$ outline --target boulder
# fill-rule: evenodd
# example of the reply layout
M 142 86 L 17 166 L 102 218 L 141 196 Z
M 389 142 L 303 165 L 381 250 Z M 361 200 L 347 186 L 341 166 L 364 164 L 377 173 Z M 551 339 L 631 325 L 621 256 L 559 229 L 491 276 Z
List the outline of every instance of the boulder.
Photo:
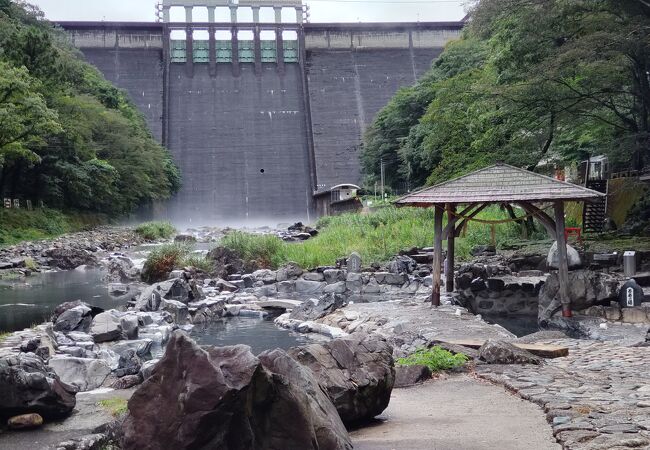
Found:
M 568 266 L 570 269 L 582 267 L 582 262 L 579 254 L 577 250 L 567 244 L 567 258 Z M 557 242 L 554 242 L 549 251 L 547 258 L 547 267 L 555 269 L 559 269 L 558 255 Z
M 12 417 L 8 420 L 7 424 L 10 429 L 18 430 L 25 429 L 37 428 L 43 425 L 43 418 L 39 414 L 33 413 L 25 414 Z
M 479 349 L 479 359 L 489 364 L 534 364 L 538 365 L 542 363 L 542 359 L 525 350 L 523 350 L 515 346 L 508 342 L 503 341 L 487 340 Z
M 111 372 L 109 365 L 104 360 L 85 358 L 56 356 L 50 359 L 48 363 L 64 383 L 68 384 L 75 387 L 81 391 L 88 391 L 100 387 Z
M 569 297 L 571 301 L 571 308 L 574 310 L 584 310 L 597 303 L 616 298 L 618 283 L 614 277 L 606 273 L 587 270 L 569 271 L 569 281 L 568 285 Z M 550 318 L 555 312 L 560 310 L 561 304 L 557 296 L 559 289 L 559 280 L 557 272 L 551 272 L 547 278 L 545 284 L 540 288 L 539 295 L 538 318 L 542 320 Z
M 139 311 L 159 311 L 162 299 L 179 301 L 185 303 L 192 301 L 200 300 L 201 295 L 196 286 L 189 282 L 183 278 L 176 278 L 153 284 L 143 290 L 136 301 L 135 309 Z
M 180 234 L 175 236 L 174 241 L 174 242 L 181 243 L 193 243 L 197 242 L 197 240 L 195 236 L 186 234 Z
M 431 370 L 427 366 L 421 365 L 412 365 L 410 366 L 397 366 L 395 370 L 396 375 L 394 387 L 399 388 L 411 386 L 425 381 L 431 378 L 432 374 Z
M 245 345 L 223 347 L 200 347 L 184 333 L 176 330 L 169 342 L 164 356 L 155 367 L 151 376 L 135 391 L 128 404 L 129 413 L 123 425 L 124 435 L 122 446 L 123 450 L 140 449 L 173 449 L 215 448 L 233 450 L 256 449 L 264 450 L 281 449 L 351 449 L 352 445 L 345 429 L 333 406 L 310 372 L 280 350 L 265 353 L 256 358 Z
M 323 317 L 342 307 L 347 303 L 346 299 L 343 295 L 335 294 L 327 294 L 318 299 L 309 299 L 305 301 L 299 306 L 293 309 L 290 314 L 290 319 L 301 320 L 315 320 Z
M 62 270 L 71 270 L 83 265 L 97 265 L 97 259 L 95 255 L 84 249 L 67 247 L 54 247 L 44 251 L 42 255 L 47 258 L 49 266 L 56 267 Z
M 90 333 L 96 343 L 111 341 L 119 339 L 122 337 L 122 327 L 120 318 L 111 312 L 104 312 L 97 315 L 93 320 L 90 329 Z
M 381 337 L 364 333 L 354 333 L 354 334 L 327 342 L 292 348 L 287 352 L 296 360 L 311 369 L 320 383 L 327 391 L 342 420 L 346 425 L 368 420 L 378 415 L 388 406 L 395 379 L 395 371 L 391 345 Z
M 106 277 L 107 281 L 115 283 L 127 283 L 136 279 L 139 273 L 138 269 L 134 269 L 134 265 L 131 259 L 125 256 L 118 255 L 116 256 L 111 256 L 106 264 L 108 274 Z
M 130 375 L 135 375 L 139 373 L 141 369 L 141 362 L 140 358 L 136 355 L 136 350 L 128 349 L 119 356 L 118 367 L 114 372 L 115 376 L 119 378 Z
M 36 413 L 47 419 L 60 419 L 70 415 L 76 403 L 74 388 L 63 383 L 54 371 L 46 365 L 41 358 L 32 354 L 20 354 L 12 354 L 0 357 L 0 417 L 7 418 L 12 416 L 30 413 Z
M 114 389 L 128 389 L 138 385 L 142 383 L 143 379 L 139 373 L 134 375 L 126 375 L 114 381 L 110 386 Z
M 80 301 L 75 301 L 73 302 L 67 302 L 60 305 L 56 308 L 51 319 L 53 323 L 53 327 L 54 331 L 66 332 L 77 331 L 87 332 L 92 321 L 92 310 L 90 306 Z
M 389 264 L 388 268 L 390 273 L 395 274 L 402 274 L 404 273 L 409 274 L 413 272 L 417 268 L 417 264 L 415 260 L 410 257 L 405 255 L 401 255 L 393 258 Z

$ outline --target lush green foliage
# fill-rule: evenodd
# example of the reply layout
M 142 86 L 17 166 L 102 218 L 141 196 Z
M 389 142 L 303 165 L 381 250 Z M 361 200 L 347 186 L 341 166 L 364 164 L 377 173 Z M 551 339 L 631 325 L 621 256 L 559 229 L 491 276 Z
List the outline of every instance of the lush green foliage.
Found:
M 177 231 L 171 223 L 166 221 L 155 221 L 151 222 L 147 222 L 140 225 L 134 231 L 145 239 L 149 240 L 168 239 L 172 237 Z
M 147 129 L 144 119 L 124 93 L 108 83 L 96 69 L 82 61 L 81 57 L 68 43 L 65 34 L 44 21 L 39 11 L 18 2 L 3 0 L 0 4 L 0 196 L 44 201 L 49 207 L 121 214 L 132 211 L 141 204 L 169 197 L 180 185 L 179 173 L 167 151 L 155 142 Z
M 83 230 L 97 225 L 106 219 L 102 216 L 93 214 L 64 214 L 59 211 L 45 208 L 32 211 L 21 209 L 0 209 L 0 246 L 12 244 L 27 240 L 45 239 L 57 236 L 67 232 Z
M 401 90 L 377 116 L 365 138 L 362 161 L 370 183 L 378 178 L 380 158 L 388 162 L 385 179 L 394 186 L 407 179 L 411 186 L 436 183 L 500 160 L 522 167 L 533 168 L 541 161 L 550 166 L 557 162 L 570 165 L 591 155 L 608 154 L 616 166 L 642 168 L 650 157 L 650 82 L 647 76 L 650 65 L 650 2 L 634 0 L 476 0 L 471 12 L 471 21 L 461 40 L 449 44 L 440 58 L 416 85 Z
M 214 265 L 212 261 L 208 260 L 205 256 L 193 253 L 193 246 L 183 243 L 174 243 L 170 244 L 165 244 L 154 248 L 148 256 L 144 264 L 141 277 L 143 281 L 150 283 L 166 280 L 170 272 L 175 269 L 187 267 L 193 267 L 208 273 L 212 272 Z
M 373 213 L 365 215 L 357 214 L 323 217 L 318 223 L 320 231 L 316 237 L 300 243 L 286 243 L 272 235 L 255 235 L 242 232 L 233 232 L 224 237 L 220 244 L 234 251 L 246 261 L 257 261 L 261 267 L 276 268 L 287 262 L 292 261 L 305 268 L 334 264 L 337 259 L 349 256 L 354 250 L 360 254 L 365 264 L 388 261 L 401 250 L 416 247 L 429 247 L 433 245 L 433 209 L 424 209 L 385 207 Z M 469 258 L 471 249 L 477 245 L 491 243 L 491 225 L 472 222 L 467 228 L 464 236 L 456 240 L 456 255 L 460 260 Z M 519 238 L 521 234 L 520 226 L 514 222 L 495 226 L 497 246 Z M 508 219 L 508 214 L 497 207 L 493 207 L 485 210 L 476 217 L 481 219 L 492 220 Z M 533 237 L 543 237 L 544 233 L 540 230 Z
M 398 359 L 396 364 L 403 366 L 422 365 L 426 366 L 433 372 L 437 372 L 452 369 L 464 365 L 468 360 L 467 356 L 460 353 L 454 354 L 438 346 L 433 346 L 435 347 L 419 349 L 407 357 Z

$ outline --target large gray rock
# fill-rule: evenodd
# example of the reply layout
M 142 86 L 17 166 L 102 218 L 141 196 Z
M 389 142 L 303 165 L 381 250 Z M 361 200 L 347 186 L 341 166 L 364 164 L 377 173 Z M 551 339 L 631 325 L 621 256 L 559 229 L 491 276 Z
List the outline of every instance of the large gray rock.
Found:
M 305 301 L 299 306 L 292 310 L 290 314 L 290 319 L 301 320 L 315 320 L 323 317 L 342 307 L 347 303 L 346 299 L 343 295 L 335 294 L 327 294 L 318 299 L 309 299 Z
M 81 303 L 64 310 L 59 314 L 57 314 L 53 324 L 54 331 L 67 332 L 78 331 L 87 332 L 92 321 L 91 308 L 85 304 Z
M 156 283 L 143 290 L 136 301 L 135 309 L 141 311 L 158 311 L 161 305 L 161 300 L 172 300 L 179 301 L 186 304 L 191 301 L 200 300 L 201 295 L 197 287 L 183 278 L 175 278 L 161 282 Z
M 612 276 L 605 273 L 586 270 L 569 271 L 568 291 L 572 310 L 581 310 L 586 309 L 595 304 L 609 299 L 613 300 L 617 298 L 618 281 Z M 559 285 L 558 272 L 552 272 L 547 278 L 545 283 L 541 288 L 539 294 L 538 317 L 540 321 L 549 319 L 555 312 L 559 311 L 561 307 L 561 303 L 558 297 Z
M 70 415 L 76 403 L 74 388 L 63 383 L 52 369 L 46 366 L 41 358 L 32 354 L 19 353 L 0 357 L 0 417 L 5 419 L 12 416 L 30 413 L 36 413 L 47 419 L 60 419 Z
M 110 368 L 104 360 L 98 359 L 56 356 L 50 359 L 48 363 L 64 383 L 68 384 L 75 387 L 80 391 L 88 391 L 100 387 L 111 372 Z
M 93 320 L 90 329 L 90 333 L 96 343 L 111 341 L 119 339 L 122 337 L 122 327 L 120 318 L 115 315 L 111 310 L 110 312 L 104 312 L 97 315 Z
M 133 395 L 129 401 L 129 413 L 124 424 L 123 449 L 216 449 L 233 450 L 256 449 L 264 450 L 287 449 L 352 449 L 348 435 L 330 400 L 314 378 L 312 373 L 280 350 L 265 353 L 256 358 L 247 346 L 213 347 L 202 348 L 181 331 L 175 331 L 169 342 L 164 356 L 155 367 L 152 374 Z
M 390 273 L 395 274 L 402 274 L 404 273 L 409 274 L 413 272 L 417 268 L 417 264 L 415 260 L 408 256 L 404 255 L 400 255 L 393 258 L 388 267 Z
M 412 386 L 425 381 L 431 378 L 432 374 L 431 370 L 427 366 L 421 365 L 412 365 L 410 366 L 400 366 L 396 367 L 396 375 L 394 387 L 397 388 Z
M 529 352 L 516 347 L 508 342 L 502 341 L 488 340 L 479 348 L 479 359 L 490 364 L 541 364 L 543 360 Z
M 379 414 L 388 406 L 395 379 L 395 371 L 391 346 L 381 337 L 364 333 L 354 333 L 354 334 L 325 343 L 292 348 L 288 352 L 293 358 L 313 371 L 319 382 L 327 391 L 344 424 L 352 424 L 371 419 Z
M 567 250 L 567 258 L 568 266 L 570 269 L 582 267 L 582 262 L 578 251 L 571 246 L 567 244 L 566 246 Z M 554 242 L 549 251 L 547 258 L 547 266 L 550 268 L 559 269 L 558 250 L 557 242 Z

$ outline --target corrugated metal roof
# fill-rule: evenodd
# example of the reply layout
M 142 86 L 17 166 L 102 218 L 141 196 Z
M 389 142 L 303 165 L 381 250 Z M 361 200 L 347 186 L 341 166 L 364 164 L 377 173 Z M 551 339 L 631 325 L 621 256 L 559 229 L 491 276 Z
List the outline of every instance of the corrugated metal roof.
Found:
M 397 205 L 407 205 L 420 206 L 432 204 L 453 203 L 515 202 L 524 201 L 534 202 L 560 200 L 585 200 L 597 198 L 606 195 L 596 191 L 509 165 L 501 163 L 493 165 L 443 183 L 408 194 L 395 201 Z

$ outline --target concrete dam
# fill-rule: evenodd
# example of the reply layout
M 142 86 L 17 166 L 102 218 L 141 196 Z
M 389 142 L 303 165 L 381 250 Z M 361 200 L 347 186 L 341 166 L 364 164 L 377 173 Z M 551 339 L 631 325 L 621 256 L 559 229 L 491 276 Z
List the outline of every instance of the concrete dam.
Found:
M 154 137 L 170 150 L 182 173 L 183 185 L 180 191 L 158 214 L 188 226 L 212 223 L 272 222 L 315 219 L 316 209 L 314 196 L 340 184 L 361 184 L 359 154 L 363 133 L 378 112 L 400 87 L 411 85 L 430 67 L 448 41 L 459 38 L 463 22 L 339 24 L 232 22 L 207 22 L 192 22 L 190 10 L 187 22 L 133 23 L 99 22 L 61 22 L 75 47 L 114 84 L 127 92 L 145 117 Z

